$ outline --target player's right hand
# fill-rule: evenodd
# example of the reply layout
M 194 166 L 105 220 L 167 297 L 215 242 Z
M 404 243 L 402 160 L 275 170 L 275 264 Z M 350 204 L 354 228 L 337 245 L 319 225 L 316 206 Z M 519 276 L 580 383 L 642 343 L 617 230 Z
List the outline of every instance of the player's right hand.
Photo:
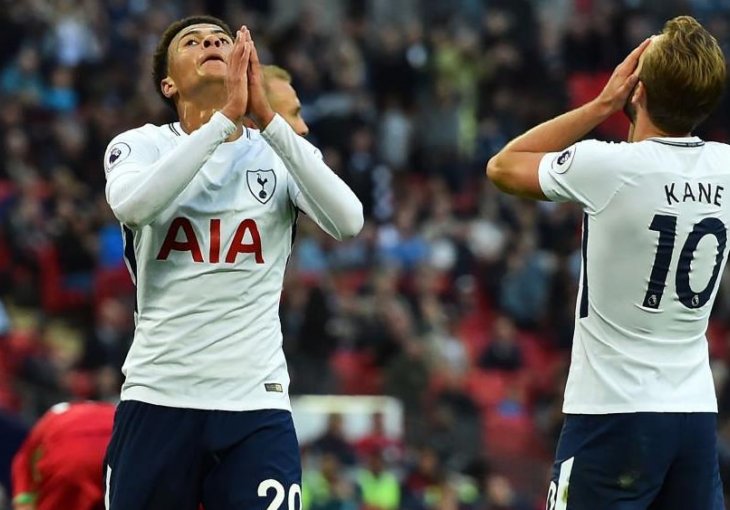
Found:
M 237 31 L 232 50 L 228 56 L 226 80 L 227 102 L 220 111 L 236 124 L 242 124 L 248 105 L 248 82 L 247 73 L 252 44 L 250 34 L 247 27 L 243 26 Z
M 616 67 L 604 88 L 596 99 L 599 104 L 606 112 L 609 115 L 622 110 L 639 79 L 639 62 L 641 55 L 651 43 L 652 39 L 648 38 L 638 46 Z

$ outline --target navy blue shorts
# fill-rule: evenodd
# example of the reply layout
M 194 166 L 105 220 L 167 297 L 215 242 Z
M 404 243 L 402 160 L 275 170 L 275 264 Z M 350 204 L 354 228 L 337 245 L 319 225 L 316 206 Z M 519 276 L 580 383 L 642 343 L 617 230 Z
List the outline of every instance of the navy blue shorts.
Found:
M 629 413 L 604 415 L 567 415 L 559 440 L 548 496 L 547 510 L 725 510 L 719 472 L 716 430 L 716 415 L 711 413 Z
M 111 510 L 198 510 L 200 502 L 208 510 L 227 510 L 281 508 L 301 508 L 301 465 L 298 444 L 290 412 L 281 410 L 262 410 L 241 412 L 196 410 L 166 407 L 134 401 L 122 401 L 116 412 L 112 437 L 107 451 L 105 476 L 106 492 L 106 509 Z

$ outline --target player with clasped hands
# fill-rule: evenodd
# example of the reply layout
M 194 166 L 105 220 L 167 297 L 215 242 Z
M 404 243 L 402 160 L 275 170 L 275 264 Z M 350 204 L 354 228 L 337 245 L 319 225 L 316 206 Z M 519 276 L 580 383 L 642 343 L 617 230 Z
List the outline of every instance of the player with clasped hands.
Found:
M 208 510 L 295 508 L 301 507 L 301 467 L 288 394 L 289 378 L 283 352 L 278 307 L 285 267 L 291 252 L 297 215 L 302 211 L 338 241 L 357 235 L 363 224 L 362 205 L 349 187 L 322 161 L 321 153 L 272 110 L 267 98 L 261 63 L 250 32 L 242 26 L 234 36 L 223 21 L 205 15 L 175 21 L 163 34 L 154 57 L 154 80 L 164 101 L 174 108 L 180 121 L 161 126 L 147 125 L 121 133 L 110 142 L 105 158 L 107 200 L 121 224 L 125 239 L 125 257 L 137 290 L 135 338 L 123 368 L 126 377 L 105 462 L 106 508 L 113 510 L 196 510 L 201 503 Z

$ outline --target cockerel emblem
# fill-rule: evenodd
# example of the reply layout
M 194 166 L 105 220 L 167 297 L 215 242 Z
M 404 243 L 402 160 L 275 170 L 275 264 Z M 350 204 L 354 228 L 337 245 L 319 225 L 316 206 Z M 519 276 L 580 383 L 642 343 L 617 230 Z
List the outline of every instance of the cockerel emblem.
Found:
M 265 204 L 270 200 L 274 193 L 276 185 L 276 176 L 273 169 L 264 170 L 261 169 L 257 170 L 247 170 L 247 184 L 250 191 L 257 200 L 263 204 Z

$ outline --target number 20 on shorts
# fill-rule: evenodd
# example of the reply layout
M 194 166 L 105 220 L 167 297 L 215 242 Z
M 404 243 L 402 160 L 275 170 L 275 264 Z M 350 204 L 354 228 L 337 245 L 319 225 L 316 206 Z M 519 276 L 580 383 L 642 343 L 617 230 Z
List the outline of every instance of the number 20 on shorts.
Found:
M 274 479 L 266 479 L 259 484 L 257 492 L 259 497 L 269 497 L 269 493 L 273 491 L 274 495 L 272 500 L 268 505 L 267 510 L 280 510 L 283 502 L 287 498 L 287 510 L 302 510 L 301 489 L 300 484 L 293 484 L 289 487 L 288 496 L 285 488 L 282 483 Z

